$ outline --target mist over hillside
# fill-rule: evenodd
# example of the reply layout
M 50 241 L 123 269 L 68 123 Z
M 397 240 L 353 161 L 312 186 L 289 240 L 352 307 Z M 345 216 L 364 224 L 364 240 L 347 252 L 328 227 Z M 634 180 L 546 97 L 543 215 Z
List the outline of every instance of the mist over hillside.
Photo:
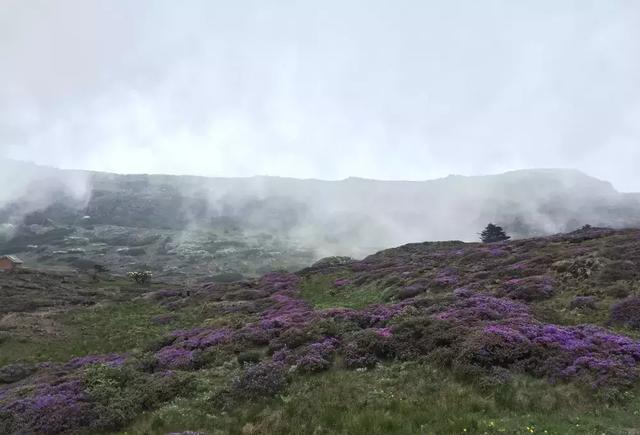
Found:
M 620 194 L 610 184 L 574 170 L 548 169 L 515 171 L 492 176 L 454 176 L 428 181 L 385 181 L 356 178 L 334 181 L 261 176 L 241 178 L 214 178 L 160 175 L 128 175 L 57 169 L 12 161 L 4 161 L 2 176 L 11 188 L 2 192 L 0 214 L 4 242 L 0 247 L 2 253 L 20 253 L 37 261 L 74 264 L 86 262 L 86 258 L 116 267 L 122 271 L 138 267 L 160 268 L 168 274 L 198 270 L 197 275 L 235 273 L 252 275 L 275 268 L 296 269 L 327 255 L 364 256 L 384 248 L 418 240 L 475 240 L 480 229 L 490 221 L 503 225 L 513 237 L 520 238 L 573 230 L 586 224 L 614 227 L 640 226 L 640 200 L 637 194 Z M 172 264 L 180 254 L 183 261 Z

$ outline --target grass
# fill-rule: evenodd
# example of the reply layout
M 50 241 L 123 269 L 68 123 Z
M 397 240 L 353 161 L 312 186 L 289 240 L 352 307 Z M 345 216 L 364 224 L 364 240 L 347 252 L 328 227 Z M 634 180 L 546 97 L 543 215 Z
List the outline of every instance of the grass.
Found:
M 142 348 L 168 331 L 182 327 L 192 326 L 200 321 L 194 313 L 186 311 L 176 313 L 176 320 L 168 325 L 156 325 L 152 320 L 154 316 L 170 313 L 166 309 L 155 303 L 140 300 L 114 304 L 109 303 L 92 307 L 76 308 L 64 313 L 51 316 L 61 333 L 54 335 L 35 335 L 15 337 L 11 335 L 0 344 L 0 366 L 11 363 L 20 362 L 66 361 L 75 356 L 116 352 L 129 352 Z
M 329 371 L 316 374 L 302 374 L 293 366 L 289 387 L 275 397 L 245 401 L 232 394 L 220 395 L 243 370 L 236 354 L 252 345 L 233 343 L 218 349 L 190 371 L 177 371 L 180 376 L 195 379 L 186 392 L 174 393 L 135 411 L 136 417 L 120 434 L 164 434 L 172 432 L 195 431 L 210 434 L 434 434 L 634 434 L 640 426 L 640 400 L 638 388 L 607 401 L 577 384 L 551 384 L 546 380 L 525 376 L 513 369 L 511 380 L 505 384 L 486 384 L 498 378 L 462 378 L 461 372 L 437 367 L 418 357 L 412 362 L 387 361 L 370 370 L 345 370 L 340 356 Z M 100 303 L 91 307 L 77 307 L 51 317 L 61 334 L 0 336 L 0 365 L 17 361 L 65 361 L 74 356 L 115 352 L 136 353 L 171 330 L 198 326 L 238 328 L 260 319 L 263 303 L 250 300 L 221 300 L 197 296 L 181 300 L 171 312 L 155 301 L 134 298 L 140 289 L 115 281 L 110 288 L 102 285 L 89 286 L 71 295 L 99 299 Z M 402 267 L 418 253 L 411 253 L 396 265 L 383 264 L 384 274 L 371 270 L 362 273 L 345 268 L 327 275 L 318 273 L 304 279 L 299 286 L 302 298 L 318 309 L 337 307 L 359 309 L 384 301 L 385 290 L 405 287 L 415 281 L 431 282 L 438 270 L 423 266 L 432 260 L 426 256 L 408 276 Z M 554 297 L 529 304 L 537 320 L 560 325 L 606 324 L 610 308 L 620 297 L 618 288 L 594 275 L 590 280 L 558 280 L 558 292 Z M 513 272 L 505 266 L 523 258 L 494 258 L 482 253 L 480 265 L 496 275 L 478 279 L 485 293 L 496 291 Z M 568 309 L 577 295 L 597 296 L 596 309 Z M 474 258 L 451 256 L 457 268 L 468 274 L 476 272 Z M 435 304 L 444 299 L 455 300 L 450 292 L 439 288 L 420 296 Z M 538 255 L 550 254 L 568 250 L 571 246 L 560 243 L 551 243 L 537 251 Z M 175 317 L 168 326 L 153 323 L 153 317 L 170 313 Z M 531 257 L 530 272 L 552 274 L 547 265 L 543 268 Z M 137 392 L 146 388 L 131 387 L 121 397 L 138 401 Z M 264 359 L 269 357 L 269 349 L 265 346 L 259 349 Z M 632 294 L 639 291 L 636 283 L 627 286 Z M 637 338 L 640 332 L 616 330 Z M 240 287 L 228 290 L 242 294 Z M 337 279 L 344 280 L 342 286 L 335 285 Z M 139 376 L 146 379 L 150 375 L 145 372 Z
M 226 412 L 218 411 L 210 399 L 210 391 L 219 388 L 227 374 L 199 376 L 200 387 L 191 398 L 178 399 L 155 411 L 144 414 L 122 434 L 163 434 L 168 432 L 189 430 L 217 434 L 343 434 L 366 435 L 374 433 L 407 434 L 588 434 L 629 434 L 640 425 L 640 400 L 634 397 L 624 406 L 607 406 L 587 400 L 579 389 L 566 385 L 555 385 L 525 377 L 518 377 L 510 384 L 485 388 L 455 379 L 450 373 L 425 364 L 393 362 L 365 372 L 336 369 L 320 374 L 297 377 L 286 392 L 276 398 L 232 407 Z
M 346 308 L 358 309 L 366 307 L 370 305 L 383 302 L 382 291 L 375 283 L 361 286 L 348 285 L 341 287 L 333 286 L 336 279 L 347 277 L 342 276 L 339 277 L 331 275 L 317 275 L 305 279 L 300 285 L 301 297 L 308 302 L 315 308 L 320 309 L 339 307 Z

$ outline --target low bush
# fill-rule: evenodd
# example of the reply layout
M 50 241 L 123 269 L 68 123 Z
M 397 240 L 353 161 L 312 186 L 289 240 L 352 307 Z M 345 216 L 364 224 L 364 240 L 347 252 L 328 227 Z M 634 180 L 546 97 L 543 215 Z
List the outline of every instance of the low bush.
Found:
M 569 304 L 569 310 L 582 309 L 588 309 L 592 310 L 597 308 L 597 301 L 596 297 L 592 296 L 576 296 Z
M 0 368 L 0 384 L 5 383 L 11 383 L 19 381 L 27 377 L 33 373 L 37 369 L 32 365 L 18 363 L 16 364 L 11 364 Z
M 55 380 L 55 382 L 43 382 L 34 386 L 32 394 L 26 397 L 18 397 L 0 404 L 0 427 L 2 433 L 13 434 L 25 434 L 29 433 L 46 434 L 52 434 L 76 431 L 80 428 L 94 424 L 99 416 L 95 409 L 90 402 L 90 398 L 85 391 L 83 382 L 79 378 L 68 377 Z
M 488 369 L 495 367 L 508 368 L 513 366 L 527 358 L 532 352 L 532 342 L 518 330 L 505 325 L 492 325 L 467 334 L 456 345 L 458 352 L 453 365 L 471 365 Z
M 232 392 L 234 396 L 245 399 L 254 399 L 272 396 L 284 390 L 288 382 L 286 366 L 280 363 L 272 362 L 264 362 L 248 367 L 240 377 L 233 382 L 232 388 Z
M 237 355 L 237 360 L 240 365 L 256 363 L 260 361 L 262 357 L 262 353 L 258 351 L 244 351 Z
M 86 394 L 93 403 L 95 416 L 90 425 L 97 429 L 116 429 L 121 427 L 141 412 L 155 407 L 177 396 L 186 394 L 189 390 L 191 378 L 182 374 L 171 372 L 162 372 L 151 374 L 141 373 L 128 366 L 120 367 L 110 367 L 103 365 L 89 366 L 85 371 L 83 383 L 86 387 Z
M 402 300 L 414 297 L 419 295 L 427 291 L 427 287 L 423 284 L 411 284 L 411 285 L 401 288 L 397 291 L 397 298 Z
M 427 356 L 436 349 L 442 349 L 452 347 L 459 339 L 460 329 L 453 323 L 432 318 L 428 316 L 418 316 L 405 319 L 396 324 L 392 327 L 394 352 L 398 357 L 404 360 L 412 360 Z M 444 365 L 448 365 L 448 361 L 441 361 Z M 440 357 L 445 356 L 442 352 Z
M 627 281 L 616 281 L 603 289 L 603 293 L 608 296 L 616 298 L 625 298 L 631 294 L 631 287 Z
M 640 278 L 640 269 L 638 265 L 631 261 L 625 260 L 619 260 L 606 263 L 600 272 L 599 277 L 600 282 L 606 283 L 624 280 L 630 281 Z
M 374 329 L 372 328 L 352 333 L 347 336 L 341 350 L 345 366 L 348 368 L 372 367 L 382 359 L 392 357 L 394 353 L 390 331 L 386 329 Z
M 270 350 L 277 350 L 286 347 L 290 349 L 293 349 L 310 342 L 315 341 L 320 338 L 316 335 L 314 331 L 307 328 L 292 327 L 283 331 L 277 339 L 271 341 L 270 346 Z
M 528 302 L 541 301 L 552 297 L 555 292 L 555 281 L 550 277 L 542 275 L 540 276 L 534 276 L 523 278 L 512 279 L 504 283 L 502 289 L 498 290 L 498 295 Z
M 628 327 L 634 329 L 640 329 L 640 297 L 630 297 L 615 304 L 611 309 L 609 321 L 612 325 Z

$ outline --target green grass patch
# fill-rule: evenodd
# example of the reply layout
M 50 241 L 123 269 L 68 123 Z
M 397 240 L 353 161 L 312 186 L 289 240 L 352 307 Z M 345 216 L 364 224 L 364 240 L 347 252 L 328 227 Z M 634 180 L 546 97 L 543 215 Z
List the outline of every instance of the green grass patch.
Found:
M 320 309 L 338 307 L 358 309 L 374 304 L 383 302 L 382 291 L 375 282 L 361 286 L 355 286 L 351 284 L 340 287 L 334 285 L 335 281 L 343 276 L 338 277 L 331 275 L 317 275 L 305 279 L 300 285 L 301 297 L 316 308 Z
M 191 311 L 176 312 L 174 321 L 167 325 L 156 325 L 152 320 L 154 316 L 170 313 L 165 308 L 155 303 L 141 300 L 114 304 L 107 304 L 73 309 L 67 312 L 51 317 L 59 333 L 43 335 L 38 334 L 16 337 L 10 335 L 0 343 L 0 366 L 11 363 L 21 362 L 65 361 L 77 356 L 115 352 L 129 352 L 142 348 L 170 330 L 192 326 L 199 323 L 200 319 Z
M 523 377 L 515 378 L 511 384 L 483 388 L 456 380 L 449 372 L 418 363 L 392 363 L 367 371 L 351 371 L 336 369 L 321 374 L 297 377 L 285 393 L 273 399 L 241 404 L 223 412 L 216 408 L 210 393 L 225 383 L 225 378 L 208 375 L 200 378 L 200 386 L 191 398 L 179 399 L 141 417 L 122 434 L 161 434 L 188 430 L 226 434 L 363 434 L 381 433 L 390 434 L 595 434 L 627 434 L 640 425 L 638 410 L 640 400 L 632 396 L 626 405 L 613 406 L 587 400 L 583 392 L 570 385 L 551 385 L 544 381 Z

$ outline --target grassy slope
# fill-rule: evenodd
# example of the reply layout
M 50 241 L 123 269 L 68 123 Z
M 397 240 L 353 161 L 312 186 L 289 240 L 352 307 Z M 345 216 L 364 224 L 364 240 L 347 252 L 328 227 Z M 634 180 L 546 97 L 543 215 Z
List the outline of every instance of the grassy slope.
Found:
M 637 391 L 628 392 L 624 400 L 612 403 L 595 401 L 571 384 L 551 384 L 547 381 L 520 375 L 506 385 L 486 386 L 468 379 L 462 379 L 430 363 L 388 361 L 370 370 L 346 370 L 338 364 L 328 371 L 317 374 L 297 375 L 287 390 L 274 398 L 242 403 L 232 409 L 222 410 L 214 402 L 215 392 L 224 388 L 242 369 L 233 354 L 225 354 L 220 364 L 193 372 L 195 380 L 191 393 L 141 415 L 120 433 L 142 434 L 146 433 L 163 434 L 171 431 L 196 430 L 208 433 L 278 433 L 287 434 L 310 433 L 425 433 L 429 434 L 468 433 L 633 434 L 639 425 L 640 398 Z M 93 307 L 78 307 L 53 315 L 63 334 L 55 337 L 37 335 L 5 338 L 0 344 L 0 366 L 13 362 L 65 361 L 72 356 L 113 352 L 137 352 L 170 330 L 200 325 L 215 326 L 241 324 L 245 319 L 234 313 L 220 314 L 215 303 L 202 303 L 195 298 L 186 298 L 185 304 L 169 309 L 152 300 L 126 300 L 116 297 Z M 432 267 L 426 258 L 416 259 L 411 246 L 382 252 L 371 260 L 381 272 L 367 277 L 346 267 L 308 272 L 300 286 L 302 297 L 317 308 L 341 307 L 362 308 L 394 296 L 394 290 L 421 280 L 434 278 L 442 267 L 463 269 L 461 285 L 477 281 L 476 271 L 490 270 L 492 276 L 479 278 L 485 288 L 495 290 L 498 286 L 497 275 L 511 264 L 523 261 L 545 273 L 550 273 L 552 263 L 560 259 L 576 257 L 576 247 L 613 258 L 615 248 L 629 242 L 629 236 L 613 236 L 602 239 L 587 240 L 579 244 L 560 242 L 514 242 L 508 255 L 494 257 L 466 255 L 441 259 Z M 561 284 L 561 290 L 553 298 L 531 303 L 537 318 L 558 324 L 572 325 L 584 323 L 605 324 L 611 305 L 621 297 L 620 289 L 628 294 L 638 293 L 638 281 L 595 278 L 583 281 L 569 280 Z M 574 311 L 567 307 L 576 295 L 596 295 L 599 300 L 595 309 Z M 451 287 L 423 293 L 421 298 L 439 301 L 449 297 Z M 170 325 L 155 325 L 154 316 L 171 313 L 175 319 Z M 118 283 L 123 295 L 136 293 L 128 283 Z M 333 285 L 337 279 L 348 279 L 350 283 L 339 288 Z M 634 336 L 638 333 L 621 327 L 616 330 Z M 471 250 L 481 249 L 476 245 L 463 245 Z
M 618 434 L 634 433 L 639 424 L 640 399 L 631 391 L 624 403 L 604 404 L 585 397 L 584 392 L 570 385 L 563 384 L 553 385 L 546 381 L 520 376 L 509 384 L 495 387 L 478 386 L 468 380 L 456 379 L 451 373 L 428 364 L 392 362 L 367 371 L 351 371 L 335 368 L 327 372 L 298 378 L 286 393 L 272 400 L 261 402 L 222 414 L 211 412 L 210 388 L 205 388 L 194 398 L 178 400 L 141 418 L 125 433 L 162 433 L 166 431 L 187 429 L 226 433 L 347 433 L 351 434 L 388 433 L 489 433 Z M 534 303 L 534 309 L 540 318 L 560 324 L 570 325 L 586 323 L 605 324 L 611 304 L 619 298 L 606 292 L 613 283 L 571 282 L 552 299 Z M 332 284 L 338 279 L 358 279 L 341 267 L 333 272 L 309 275 L 301 285 L 301 295 L 317 309 L 335 307 L 358 308 L 382 302 L 385 284 L 390 278 L 388 273 L 376 281 L 337 288 Z M 571 246 L 564 243 L 547 243 L 528 256 L 536 258 L 552 257 L 556 259 L 571 256 Z M 569 310 L 569 303 L 576 295 L 595 294 L 600 295 L 597 308 L 588 310 Z M 605 251 L 621 241 L 613 237 L 606 240 L 585 241 L 582 248 L 600 252 Z M 625 286 L 632 292 L 637 289 L 637 282 L 616 283 Z M 449 261 L 451 267 L 464 267 L 464 261 Z M 443 293 L 426 296 L 436 300 L 446 297 Z M 617 329 L 629 335 L 638 335 L 634 330 Z M 505 264 L 517 262 L 509 258 Z
M 216 412 L 211 400 L 211 391 L 226 382 L 217 375 L 203 375 L 194 397 L 179 399 L 141 417 L 122 434 L 162 434 L 173 431 L 193 430 L 208 433 L 253 434 L 366 434 L 381 433 L 406 434 L 460 434 L 467 433 L 490 434 L 525 434 L 529 433 L 562 434 L 631 434 L 638 427 L 640 400 L 634 397 L 623 405 L 607 406 L 587 400 L 579 390 L 567 385 L 551 385 L 544 381 L 520 376 L 507 385 L 485 389 L 466 381 L 458 380 L 445 371 L 426 364 L 393 362 L 367 371 L 351 371 L 338 369 L 297 379 L 285 393 L 273 399 L 249 403 L 226 412 Z

